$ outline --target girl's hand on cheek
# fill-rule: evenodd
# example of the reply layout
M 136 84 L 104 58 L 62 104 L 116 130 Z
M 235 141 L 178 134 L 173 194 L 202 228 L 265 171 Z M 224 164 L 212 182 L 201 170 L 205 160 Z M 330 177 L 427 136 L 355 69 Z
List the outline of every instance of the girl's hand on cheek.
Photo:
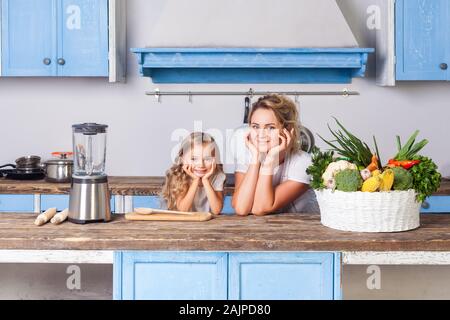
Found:
M 194 174 L 192 169 L 192 165 L 186 164 L 184 165 L 183 166 L 183 171 L 190 177 L 194 180 L 199 180 L 200 178 Z
M 215 158 L 212 162 L 212 165 L 210 171 L 207 173 L 202 177 L 202 181 L 206 181 L 207 180 L 213 175 L 215 171 L 217 166 L 216 163 Z

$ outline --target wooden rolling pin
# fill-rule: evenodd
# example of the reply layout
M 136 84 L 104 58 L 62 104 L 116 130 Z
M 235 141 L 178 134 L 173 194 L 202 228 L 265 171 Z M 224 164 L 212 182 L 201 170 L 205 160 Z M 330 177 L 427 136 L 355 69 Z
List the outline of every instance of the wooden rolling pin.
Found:
M 134 211 L 135 213 L 144 215 L 155 214 L 174 214 L 187 215 L 191 215 L 195 213 L 193 212 L 178 211 L 166 210 L 149 208 L 135 208 Z

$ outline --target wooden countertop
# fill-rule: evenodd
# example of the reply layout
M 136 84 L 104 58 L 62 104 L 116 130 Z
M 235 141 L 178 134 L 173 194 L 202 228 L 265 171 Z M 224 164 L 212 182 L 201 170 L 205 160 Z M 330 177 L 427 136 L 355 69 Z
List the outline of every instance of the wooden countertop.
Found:
M 124 176 L 120 177 L 116 176 L 111 176 L 109 179 L 109 186 L 112 194 L 119 195 L 157 195 L 160 191 L 164 182 L 164 177 L 128 177 Z M 68 194 L 70 190 L 70 184 L 66 183 L 49 183 L 43 180 L 31 181 L 26 181 L 8 180 L 0 177 L 0 194 Z M 435 194 L 438 195 L 450 195 L 450 180 L 443 179 L 440 188 Z M 234 180 L 233 175 L 228 174 L 225 189 L 225 193 L 230 196 L 233 192 L 234 186 Z
M 58 226 L 47 224 L 39 228 L 33 224 L 35 214 L 11 213 L 0 214 L 0 249 L 29 250 L 151 250 L 248 251 L 377 251 L 382 252 L 391 251 L 450 251 L 450 215 L 423 215 L 421 219 L 422 227 L 416 230 L 399 233 L 357 233 L 343 232 L 327 228 L 320 224 L 320 216 L 313 214 L 281 214 L 262 217 L 250 216 L 246 217 L 230 216 L 220 216 L 208 222 L 172 222 L 128 221 L 121 215 L 115 215 L 112 222 L 100 224 L 78 225 L 66 222 Z

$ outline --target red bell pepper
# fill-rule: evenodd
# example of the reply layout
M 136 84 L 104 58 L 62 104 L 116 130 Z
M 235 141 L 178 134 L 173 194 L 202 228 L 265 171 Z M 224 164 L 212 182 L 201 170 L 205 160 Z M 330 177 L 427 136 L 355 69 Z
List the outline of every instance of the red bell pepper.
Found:
M 409 169 L 420 162 L 420 160 L 401 160 L 401 161 L 393 159 L 390 159 L 388 162 L 389 166 L 400 167 L 401 167 L 407 170 Z

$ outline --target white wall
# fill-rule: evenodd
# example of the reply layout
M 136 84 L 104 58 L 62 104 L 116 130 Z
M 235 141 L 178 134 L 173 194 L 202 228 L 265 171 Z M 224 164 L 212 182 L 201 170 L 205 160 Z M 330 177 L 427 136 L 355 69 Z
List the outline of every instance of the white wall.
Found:
M 71 125 L 80 122 L 94 121 L 110 125 L 107 167 L 110 175 L 162 175 L 170 163 L 170 152 L 175 143 L 170 138 L 173 131 L 179 128 L 193 129 L 194 120 L 202 120 L 204 129 L 217 128 L 223 131 L 240 125 L 243 117 L 243 97 L 195 97 L 192 105 L 184 97 L 164 97 L 161 105 L 152 97 L 145 96 L 143 92 L 157 88 L 164 90 L 245 90 L 251 88 L 265 90 L 340 90 L 345 87 L 361 92 L 361 96 L 348 98 L 336 97 L 301 97 L 301 118 L 306 126 L 318 133 L 328 137 L 326 125 L 334 114 L 349 128 L 363 138 L 371 141 L 372 134 L 376 134 L 384 160 L 395 152 L 395 135 L 407 136 L 417 128 L 421 130 L 421 136 L 431 140 L 425 152 L 437 162 L 444 175 L 450 175 L 448 128 L 450 92 L 448 82 L 427 82 L 401 83 L 395 88 L 375 87 L 373 57 L 368 78 L 355 80 L 351 85 L 170 85 L 153 86 L 149 79 L 138 77 L 136 58 L 130 53 L 128 57 L 128 82 L 124 84 L 109 84 L 106 79 L 36 79 L 30 78 L 16 79 L 0 78 L 0 134 L 3 143 L 0 149 L 0 163 L 10 163 L 21 155 L 36 154 L 47 158 L 52 151 L 71 149 Z M 345 273 L 345 298 L 394 297 L 398 294 L 415 298 L 425 297 L 450 298 L 450 292 L 443 287 L 440 274 L 430 275 L 436 268 L 424 267 L 407 269 L 413 279 L 418 274 L 427 273 L 430 277 L 422 281 L 410 283 L 406 288 L 396 276 L 398 269 L 386 268 L 386 274 L 390 284 L 376 294 L 363 289 L 365 267 L 344 268 Z M 59 266 L 33 267 L 21 267 L 17 273 L 14 266 L 0 266 L 0 284 L 8 283 L 8 291 L 0 290 L 3 298 L 53 298 L 61 289 L 62 275 L 57 282 L 52 280 L 52 272 L 62 272 Z M 163 0 L 127 0 L 128 12 L 128 48 L 148 45 L 155 29 L 164 39 L 164 29 L 159 27 L 161 13 L 168 17 Z M 339 0 L 340 5 L 361 46 L 375 46 L 375 33 L 365 27 L 367 0 Z M 295 19 L 290 9 L 295 0 L 276 1 L 278 7 L 285 5 L 287 14 L 271 18 L 261 14 L 267 43 L 280 36 L 277 23 L 287 17 Z M 230 20 L 219 27 L 223 34 L 232 34 L 237 44 L 249 35 L 241 31 L 242 22 Z M 111 267 L 103 266 L 104 279 L 89 290 L 98 292 L 98 296 L 109 296 L 112 278 Z M 283 34 L 283 43 L 289 39 L 294 42 L 306 35 L 290 28 L 290 35 Z M 200 12 L 189 20 L 194 25 L 214 11 Z M 244 12 L 252 17 L 261 13 L 257 5 Z M 329 21 L 321 21 L 320 32 L 325 32 Z M 310 42 L 321 37 L 308 32 Z M 443 275 L 448 274 L 450 268 L 442 267 Z M 92 266 L 86 266 L 88 272 L 95 271 Z M 175 16 L 172 21 L 176 25 L 179 18 Z M 38 286 L 40 290 L 32 290 L 30 286 Z M 321 13 L 311 9 L 311 15 Z M 17 284 L 11 283 L 11 279 L 17 279 Z M 170 35 L 177 35 L 171 30 Z

